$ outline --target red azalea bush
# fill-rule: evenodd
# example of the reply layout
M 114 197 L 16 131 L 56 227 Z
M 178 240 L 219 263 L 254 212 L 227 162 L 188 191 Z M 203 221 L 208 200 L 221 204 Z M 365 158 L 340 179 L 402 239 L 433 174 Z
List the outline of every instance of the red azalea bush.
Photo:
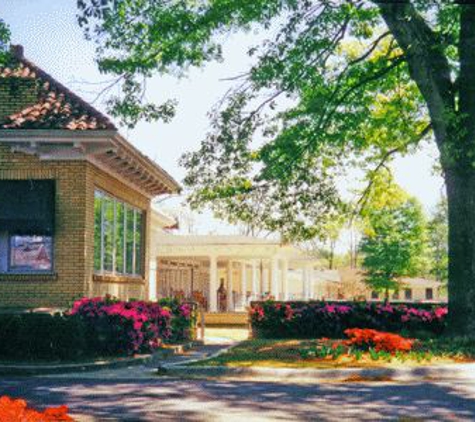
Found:
M 322 337 L 341 338 L 346 329 L 355 327 L 375 329 L 381 331 L 399 332 L 403 331 L 412 332 L 425 332 L 433 334 L 440 334 L 446 326 L 447 307 L 424 304 L 392 304 L 357 302 L 335 303 L 321 301 L 315 302 L 282 302 L 268 301 L 251 303 L 250 314 L 250 320 L 254 337 L 271 338 L 317 338 Z
M 171 324 L 172 314 L 170 309 L 161 306 L 157 303 L 141 301 L 122 301 L 108 297 L 98 297 L 96 298 L 84 298 L 74 303 L 69 315 L 78 316 L 85 322 L 88 328 L 88 336 L 92 341 L 97 352 L 102 355 L 111 355 L 141 353 L 150 352 L 160 346 L 163 340 L 171 337 Z
M 7 396 L 2 396 L 0 399 L 0 421 L 9 422 L 64 422 L 75 421 L 67 414 L 68 410 L 67 406 L 62 406 L 54 408 L 49 408 L 41 412 L 27 407 L 27 403 L 21 399 L 13 399 Z
M 345 334 L 349 339 L 344 343 L 349 346 L 355 346 L 364 350 L 368 350 L 371 348 L 378 352 L 383 351 L 388 352 L 393 354 L 398 351 L 403 352 L 407 352 L 411 351 L 414 342 L 397 334 L 379 331 L 372 329 L 353 328 L 345 330 Z

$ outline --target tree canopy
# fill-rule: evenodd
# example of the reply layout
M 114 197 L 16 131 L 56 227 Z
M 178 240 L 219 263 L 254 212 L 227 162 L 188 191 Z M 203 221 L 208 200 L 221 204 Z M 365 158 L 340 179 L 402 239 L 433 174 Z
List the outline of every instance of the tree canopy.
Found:
M 390 174 L 386 174 L 384 182 L 388 189 L 389 194 L 383 197 L 380 195 L 371 197 L 364 212 L 365 232 L 361 244 L 361 251 L 363 255 L 362 265 L 366 273 L 366 282 L 373 290 L 385 292 L 388 299 L 389 291 L 398 291 L 400 286 L 400 278 L 420 275 L 427 271 L 427 224 L 421 204 L 416 198 L 411 197 L 394 182 Z M 379 179 L 377 188 L 382 185 Z
M 448 279 L 448 217 L 447 200 L 445 196 L 441 198 L 428 223 L 429 256 L 430 266 L 430 274 L 438 281 L 446 283 Z
M 336 188 L 339 175 L 354 164 L 365 170 L 370 180 L 397 153 L 405 154 L 432 134 L 440 154 L 440 162 L 447 187 L 449 227 L 449 285 L 450 315 L 453 332 L 465 333 L 475 329 L 475 129 L 475 7 L 472 1 L 426 0 L 215 0 L 211 1 L 99 0 L 78 0 L 79 20 L 87 35 L 98 42 L 98 62 L 101 70 L 116 75 L 123 85 L 126 96 L 115 100 L 115 112 L 131 125 L 140 117 L 170 117 L 172 106 L 166 102 L 162 109 L 140 102 L 143 79 L 154 73 L 183 75 L 191 67 L 222 58 L 222 42 L 236 30 L 263 30 L 267 38 L 249 51 L 255 62 L 213 113 L 212 130 L 197 152 L 186 155 L 183 162 L 189 173 L 185 181 L 192 190 L 191 203 L 198 207 L 208 205 L 219 214 L 243 221 L 252 219 L 286 237 L 309 237 L 317 235 L 321 225 L 344 206 Z
M 88 35 L 98 41 L 99 65 L 102 70 L 126 78 L 148 76 L 154 72 L 183 75 L 190 66 L 201 66 L 209 60 L 221 60 L 223 35 L 241 29 L 248 30 L 261 27 L 269 35 L 265 42 L 250 49 L 255 64 L 236 81 L 236 87 L 212 113 L 212 129 L 199 150 L 185 155 L 181 163 L 189 170 L 184 183 L 193 190 L 189 200 L 194 207 L 210 206 L 218 216 L 234 222 L 254 223 L 289 238 L 308 238 L 320 234 L 324 226 L 346 207 L 337 190 L 337 178 L 355 164 L 372 173 L 397 152 L 405 153 L 428 133 L 428 118 L 421 95 L 410 75 L 406 55 L 384 23 L 382 11 L 385 6 L 366 1 L 270 1 L 246 2 L 221 0 L 210 2 L 160 2 L 137 0 L 117 1 L 79 1 L 79 20 Z M 416 10 L 429 16 L 437 10 L 435 25 L 440 25 L 450 10 L 439 5 L 436 9 L 417 1 Z

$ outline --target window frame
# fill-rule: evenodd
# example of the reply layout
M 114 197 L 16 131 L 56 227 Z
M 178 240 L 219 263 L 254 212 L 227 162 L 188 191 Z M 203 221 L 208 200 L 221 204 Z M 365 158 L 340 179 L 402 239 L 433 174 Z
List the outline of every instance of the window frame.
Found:
M 146 211 L 116 196 L 96 187 L 94 191 L 94 201 L 96 201 L 96 195 L 100 195 L 101 199 L 101 237 L 100 270 L 94 266 L 93 270 L 94 274 L 99 275 L 122 277 L 131 277 L 144 278 L 145 244 Z M 105 253 L 105 225 L 104 198 L 111 200 L 113 204 L 112 243 L 113 247 L 112 256 L 112 271 L 104 269 Z M 116 242 L 118 229 L 117 220 L 117 203 L 123 204 L 123 239 L 122 243 L 123 253 L 123 272 L 117 271 L 117 246 Z M 127 229 L 129 225 L 128 216 L 128 211 L 133 211 L 132 228 L 132 272 L 127 272 Z M 137 245 L 136 240 L 137 216 L 141 216 L 142 222 L 140 232 L 140 244 L 139 249 L 140 271 L 137 272 L 136 258 Z M 94 238 L 94 248 L 96 248 L 96 243 Z M 97 216 L 94 212 L 94 221 Z M 94 223 L 94 230 L 96 229 Z

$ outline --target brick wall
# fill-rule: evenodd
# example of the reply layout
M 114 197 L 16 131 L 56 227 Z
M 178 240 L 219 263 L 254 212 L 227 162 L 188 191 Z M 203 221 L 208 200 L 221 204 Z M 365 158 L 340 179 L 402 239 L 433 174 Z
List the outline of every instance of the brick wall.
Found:
M 66 307 L 74 299 L 85 296 L 110 294 L 124 298 L 145 298 L 148 294 L 147 271 L 150 218 L 150 200 L 130 187 L 85 161 L 41 161 L 36 157 L 20 153 L 12 153 L 8 147 L 0 143 L 0 180 L 17 179 L 56 179 L 56 227 L 54 243 L 54 275 L 26 275 L 0 274 L 0 307 Z M 145 211 L 145 224 L 144 235 L 145 241 L 144 278 L 111 278 L 94 276 L 93 267 L 94 241 L 94 191 L 97 187 Z
M 56 217 L 54 243 L 54 275 L 26 275 L 0 274 L 0 306 L 28 307 L 49 306 L 47 307 L 66 306 L 72 299 L 80 297 L 84 294 L 87 284 L 85 273 L 86 266 L 85 245 L 86 199 L 86 163 L 70 161 L 60 162 L 41 162 L 36 157 L 20 153 L 12 153 L 8 147 L 0 144 L 0 180 L 16 179 L 20 180 L 31 179 L 56 179 L 56 202 L 55 207 Z

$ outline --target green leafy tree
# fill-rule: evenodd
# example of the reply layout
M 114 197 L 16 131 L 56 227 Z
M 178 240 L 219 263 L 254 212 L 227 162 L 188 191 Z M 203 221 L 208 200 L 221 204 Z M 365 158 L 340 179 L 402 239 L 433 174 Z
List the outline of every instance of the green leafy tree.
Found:
M 125 98 L 134 105 L 140 104 L 142 80 L 154 72 L 181 75 L 190 67 L 221 59 L 221 44 L 227 35 L 237 30 L 268 29 L 266 40 L 250 50 L 255 62 L 214 114 L 211 134 L 203 142 L 200 150 L 185 157 L 184 164 L 188 171 L 186 183 L 194 189 L 190 202 L 197 206 L 210 205 L 220 213 L 246 221 L 256 215 L 267 229 L 286 232 L 288 236 L 311 236 L 318 233 L 318 227 L 340 204 L 334 176 L 356 163 L 373 175 L 396 154 L 405 154 L 430 135 L 440 151 L 440 164 L 446 181 L 449 215 L 449 300 L 451 329 L 455 333 L 470 333 L 475 324 L 475 147 L 475 7 L 471 1 L 428 0 L 278 0 L 232 1 L 78 0 L 79 20 L 89 37 L 98 41 L 98 62 L 101 70 L 133 82 L 133 93 Z M 116 111 L 127 114 L 132 107 L 124 106 Z M 249 197 L 259 204 L 257 212 L 250 204 Z M 131 123 L 142 114 L 134 112 Z
M 366 282 L 373 290 L 384 291 L 387 299 L 389 298 L 389 291 L 399 291 L 400 278 L 418 275 L 424 270 L 424 257 L 426 245 L 426 223 L 421 205 L 415 198 L 410 198 L 405 201 L 392 207 L 374 208 L 366 212 L 368 227 L 361 243 L 361 251 L 363 255 L 362 265 L 366 273 Z
M 446 283 L 448 278 L 448 210 L 446 197 L 443 197 L 438 204 L 428 224 L 429 253 L 430 267 L 430 274 L 438 281 Z
M 328 261 L 328 269 L 335 269 L 335 254 L 337 243 L 340 238 L 341 233 L 345 225 L 346 221 L 344 215 L 335 216 L 335 218 L 331 221 L 329 221 L 323 229 L 323 244 L 324 246 L 322 250 L 323 257 Z
M 9 28 L 5 22 L 1 19 L 0 20 L 0 65 L 1 65 L 6 62 L 7 58 L 8 51 L 7 47 L 10 39 L 10 32 Z

